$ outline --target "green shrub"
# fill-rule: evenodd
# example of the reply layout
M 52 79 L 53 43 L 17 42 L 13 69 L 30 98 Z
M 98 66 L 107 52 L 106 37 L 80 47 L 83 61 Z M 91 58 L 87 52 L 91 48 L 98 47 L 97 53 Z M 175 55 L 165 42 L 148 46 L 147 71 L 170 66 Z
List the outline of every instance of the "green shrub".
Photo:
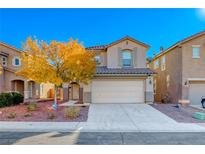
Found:
M 24 100 L 24 96 L 22 94 L 14 92 L 12 92 L 13 98 L 13 104 L 16 105 L 17 105 L 23 102 Z
M 21 96 L 21 94 L 16 92 L 11 92 L 13 93 L 1 93 L 0 96 L 0 107 L 4 107 L 9 106 L 17 105 L 23 102 L 24 98 L 22 94 Z
M 27 110 L 30 111 L 36 111 L 38 108 L 37 102 L 32 102 L 27 105 Z
M 12 119 L 16 118 L 16 113 L 9 113 L 9 116 L 8 114 L 7 118 Z
M 69 108 L 65 108 L 64 113 L 64 117 L 67 118 L 75 119 L 75 118 L 79 117 L 80 113 L 80 107 L 67 107 Z

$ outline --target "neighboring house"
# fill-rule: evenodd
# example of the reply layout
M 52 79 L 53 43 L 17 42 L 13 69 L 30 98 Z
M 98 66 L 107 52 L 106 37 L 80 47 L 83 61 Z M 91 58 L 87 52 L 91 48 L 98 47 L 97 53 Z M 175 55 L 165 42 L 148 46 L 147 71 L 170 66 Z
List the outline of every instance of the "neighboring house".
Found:
M 106 45 L 95 46 L 86 48 L 87 52 L 95 52 L 96 54 L 95 59 L 97 63 L 96 73 L 94 77 L 87 85 L 79 83 L 63 84 L 63 95 L 64 101 L 71 100 L 79 100 L 85 103 L 143 103 L 147 102 L 148 103 L 153 102 L 153 86 L 152 75 L 156 73 L 150 69 L 146 68 L 146 53 L 150 46 L 146 44 L 127 36 L 110 44 Z
M 189 99 L 191 104 L 200 104 L 201 97 L 205 95 L 205 31 L 196 34 L 182 40 L 176 43 L 167 49 L 162 51 L 157 55 L 153 59 L 149 64 L 149 67 L 157 72 L 157 74 L 154 78 L 154 83 L 155 101 L 160 102 L 164 96 L 169 95 L 173 103 L 177 103 L 179 99 Z
M 21 67 L 21 63 L 20 56 L 22 51 L 18 50 L 15 48 L 11 46 L 4 43 L 0 42 L 0 64 L 2 67 L 2 73 L 0 76 L 0 93 L 5 92 L 13 91 L 17 91 L 22 94 L 24 95 L 25 99 L 32 98 L 45 98 L 49 97 L 49 91 L 53 86 L 49 84 L 42 84 L 40 85 L 31 80 L 26 79 L 20 76 L 18 76 L 14 73 Z

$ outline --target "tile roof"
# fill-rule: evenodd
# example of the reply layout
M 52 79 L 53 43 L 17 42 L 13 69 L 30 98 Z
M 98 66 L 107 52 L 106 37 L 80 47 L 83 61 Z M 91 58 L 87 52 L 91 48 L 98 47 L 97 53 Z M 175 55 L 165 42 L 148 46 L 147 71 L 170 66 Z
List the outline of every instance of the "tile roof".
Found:
M 102 50 L 106 48 L 106 45 L 100 45 L 98 46 L 94 46 L 88 47 L 85 49 L 90 50 Z
M 85 48 L 88 50 L 103 50 L 111 46 L 116 44 L 125 40 L 130 40 L 134 42 L 138 43 L 149 48 L 150 46 L 144 43 L 133 38 L 129 36 L 126 36 L 109 44 L 105 45 L 93 46 Z
M 130 74 L 134 75 L 135 74 L 139 74 L 143 75 L 145 74 L 147 75 L 156 74 L 156 72 L 148 68 L 108 68 L 105 66 L 98 66 L 96 69 L 96 73 L 97 75 L 104 74 Z

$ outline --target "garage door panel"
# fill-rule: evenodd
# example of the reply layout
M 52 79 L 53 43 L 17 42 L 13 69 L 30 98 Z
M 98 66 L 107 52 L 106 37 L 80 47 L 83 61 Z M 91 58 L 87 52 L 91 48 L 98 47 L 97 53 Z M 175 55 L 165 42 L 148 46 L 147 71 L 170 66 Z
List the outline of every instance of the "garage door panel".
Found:
M 144 102 L 144 91 L 143 86 L 144 88 L 144 84 L 143 80 L 137 80 L 123 81 L 119 80 L 103 81 L 97 80 L 99 81 L 93 81 L 92 84 L 92 102 L 95 103 L 138 103 L 136 102 L 140 103 Z
M 196 105 L 201 105 L 201 97 L 204 96 L 205 96 L 205 83 L 200 83 L 202 84 L 198 83 L 191 83 L 189 89 L 189 99 L 191 104 Z

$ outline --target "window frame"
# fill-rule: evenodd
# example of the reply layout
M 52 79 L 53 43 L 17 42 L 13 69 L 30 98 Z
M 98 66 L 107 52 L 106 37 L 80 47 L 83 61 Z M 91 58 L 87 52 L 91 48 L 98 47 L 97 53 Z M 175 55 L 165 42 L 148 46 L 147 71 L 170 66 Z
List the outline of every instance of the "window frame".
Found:
M 200 58 L 200 46 L 198 45 L 193 45 L 192 48 L 192 57 L 193 59 L 197 59 Z M 195 52 L 197 52 L 193 50 L 195 49 L 198 49 L 198 53 L 197 57 L 194 53 Z
M 12 61 L 13 66 L 19 67 L 20 65 L 21 67 L 21 63 L 20 58 L 21 57 L 15 56 Z M 16 59 L 20 60 L 19 61 L 19 63 L 20 64 L 16 65 Z
M 159 68 L 159 60 L 158 59 L 154 61 L 154 69 L 155 69 Z M 156 64 L 157 62 L 157 66 Z
M 9 66 L 8 65 L 8 58 L 6 56 L 2 56 L 2 66 L 5 67 Z M 5 58 L 5 62 L 3 59 Z M 4 62 L 6 63 L 4 64 L 3 65 Z
M 161 58 L 161 71 L 167 70 L 166 69 L 166 56 L 164 54 Z
M 121 53 L 121 59 L 122 67 L 126 67 L 124 68 L 128 67 L 132 67 L 133 65 L 133 55 L 131 50 L 125 49 L 127 50 L 122 50 Z M 124 53 L 129 53 L 130 55 L 130 59 L 124 59 L 123 54 Z M 130 65 L 124 65 L 124 60 L 130 60 Z
M 102 61 L 101 60 L 101 56 L 100 55 L 96 55 L 94 58 L 97 65 L 100 65 Z M 99 59 L 99 61 L 97 61 L 97 56 Z

